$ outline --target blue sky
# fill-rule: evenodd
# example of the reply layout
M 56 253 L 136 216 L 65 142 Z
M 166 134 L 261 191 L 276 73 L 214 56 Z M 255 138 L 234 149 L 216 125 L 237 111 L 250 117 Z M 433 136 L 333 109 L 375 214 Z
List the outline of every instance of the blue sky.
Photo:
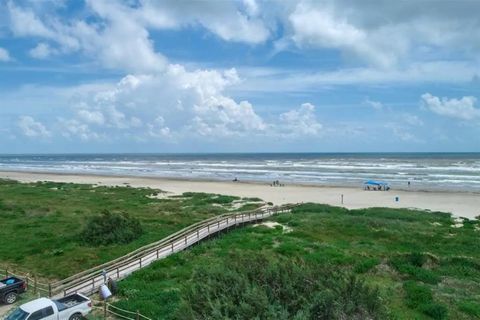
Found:
M 480 15 L 480 1 L 379 1 L 328 0 L 308 1 L 140 1 L 91 0 L 83 1 L 0 1 L 0 153 L 120 152 L 311 152 L 480 151 Z

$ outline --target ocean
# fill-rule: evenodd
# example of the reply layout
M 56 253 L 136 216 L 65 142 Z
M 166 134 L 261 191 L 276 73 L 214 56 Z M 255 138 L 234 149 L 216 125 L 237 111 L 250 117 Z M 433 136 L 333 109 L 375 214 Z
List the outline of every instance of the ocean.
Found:
M 162 177 L 229 181 L 234 179 L 270 183 L 276 179 L 285 184 L 289 183 L 334 186 L 361 186 L 364 181 L 372 179 L 388 182 L 392 188 L 402 189 L 470 191 L 480 192 L 480 153 L 305 153 L 284 153 L 256 154 L 89 154 L 47 155 L 0 155 L 0 171 L 28 171 L 43 172 Z

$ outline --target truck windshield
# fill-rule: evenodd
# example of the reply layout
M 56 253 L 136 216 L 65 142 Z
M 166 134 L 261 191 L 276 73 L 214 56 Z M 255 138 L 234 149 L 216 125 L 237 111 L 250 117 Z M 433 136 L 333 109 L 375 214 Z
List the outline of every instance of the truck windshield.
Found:
M 5 320 L 25 320 L 29 315 L 29 313 L 28 313 L 23 310 L 19 308 L 17 308 L 17 309 L 10 314 L 10 315 L 5 318 Z

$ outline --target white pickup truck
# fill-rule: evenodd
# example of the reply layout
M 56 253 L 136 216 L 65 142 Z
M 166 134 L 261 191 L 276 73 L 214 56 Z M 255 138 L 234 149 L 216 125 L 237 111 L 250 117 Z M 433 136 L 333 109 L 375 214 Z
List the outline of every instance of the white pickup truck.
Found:
M 91 312 L 92 308 L 91 300 L 85 296 L 80 294 L 72 294 L 61 299 L 55 300 L 44 298 L 40 298 L 24 304 L 16 309 L 5 318 L 5 320 L 80 320 L 85 316 Z

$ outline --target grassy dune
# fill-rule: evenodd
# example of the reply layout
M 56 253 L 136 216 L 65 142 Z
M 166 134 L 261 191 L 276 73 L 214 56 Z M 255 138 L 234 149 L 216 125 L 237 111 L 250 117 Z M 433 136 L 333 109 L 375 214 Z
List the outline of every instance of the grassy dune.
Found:
M 160 191 L 151 189 L 123 187 L 111 187 L 47 182 L 23 184 L 7 180 L 0 180 L 0 264 L 39 274 L 45 278 L 62 278 L 123 255 L 139 247 L 161 239 L 190 224 L 230 210 L 240 210 L 257 206 L 251 199 L 244 201 L 236 197 L 189 193 L 182 196 L 162 199 L 153 197 Z M 131 216 L 139 219 L 144 230 L 141 237 L 127 244 L 102 246 L 88 246 L 80 241 L 79 235 L 90 217 L 98 215 L 104 210 L 116 213 L 127 213 Z
M 480 319 L 480 234 L 478 221 L 465 221 L 457 226 L 449 214 L 390 209 L 349 210 L 321 205 L 305 204 L 295 209 L 294 213 L 275 217 L 272 221 L 279 223 L 275 228 L 260 225 L 233 230 L 217 238 L 153 264 L 121 282 L 121 298 L 117 305 L 132 310 L 138 310 L 156 319 L 249 319 L 256 315 L 263 319 L 448 319 Z

